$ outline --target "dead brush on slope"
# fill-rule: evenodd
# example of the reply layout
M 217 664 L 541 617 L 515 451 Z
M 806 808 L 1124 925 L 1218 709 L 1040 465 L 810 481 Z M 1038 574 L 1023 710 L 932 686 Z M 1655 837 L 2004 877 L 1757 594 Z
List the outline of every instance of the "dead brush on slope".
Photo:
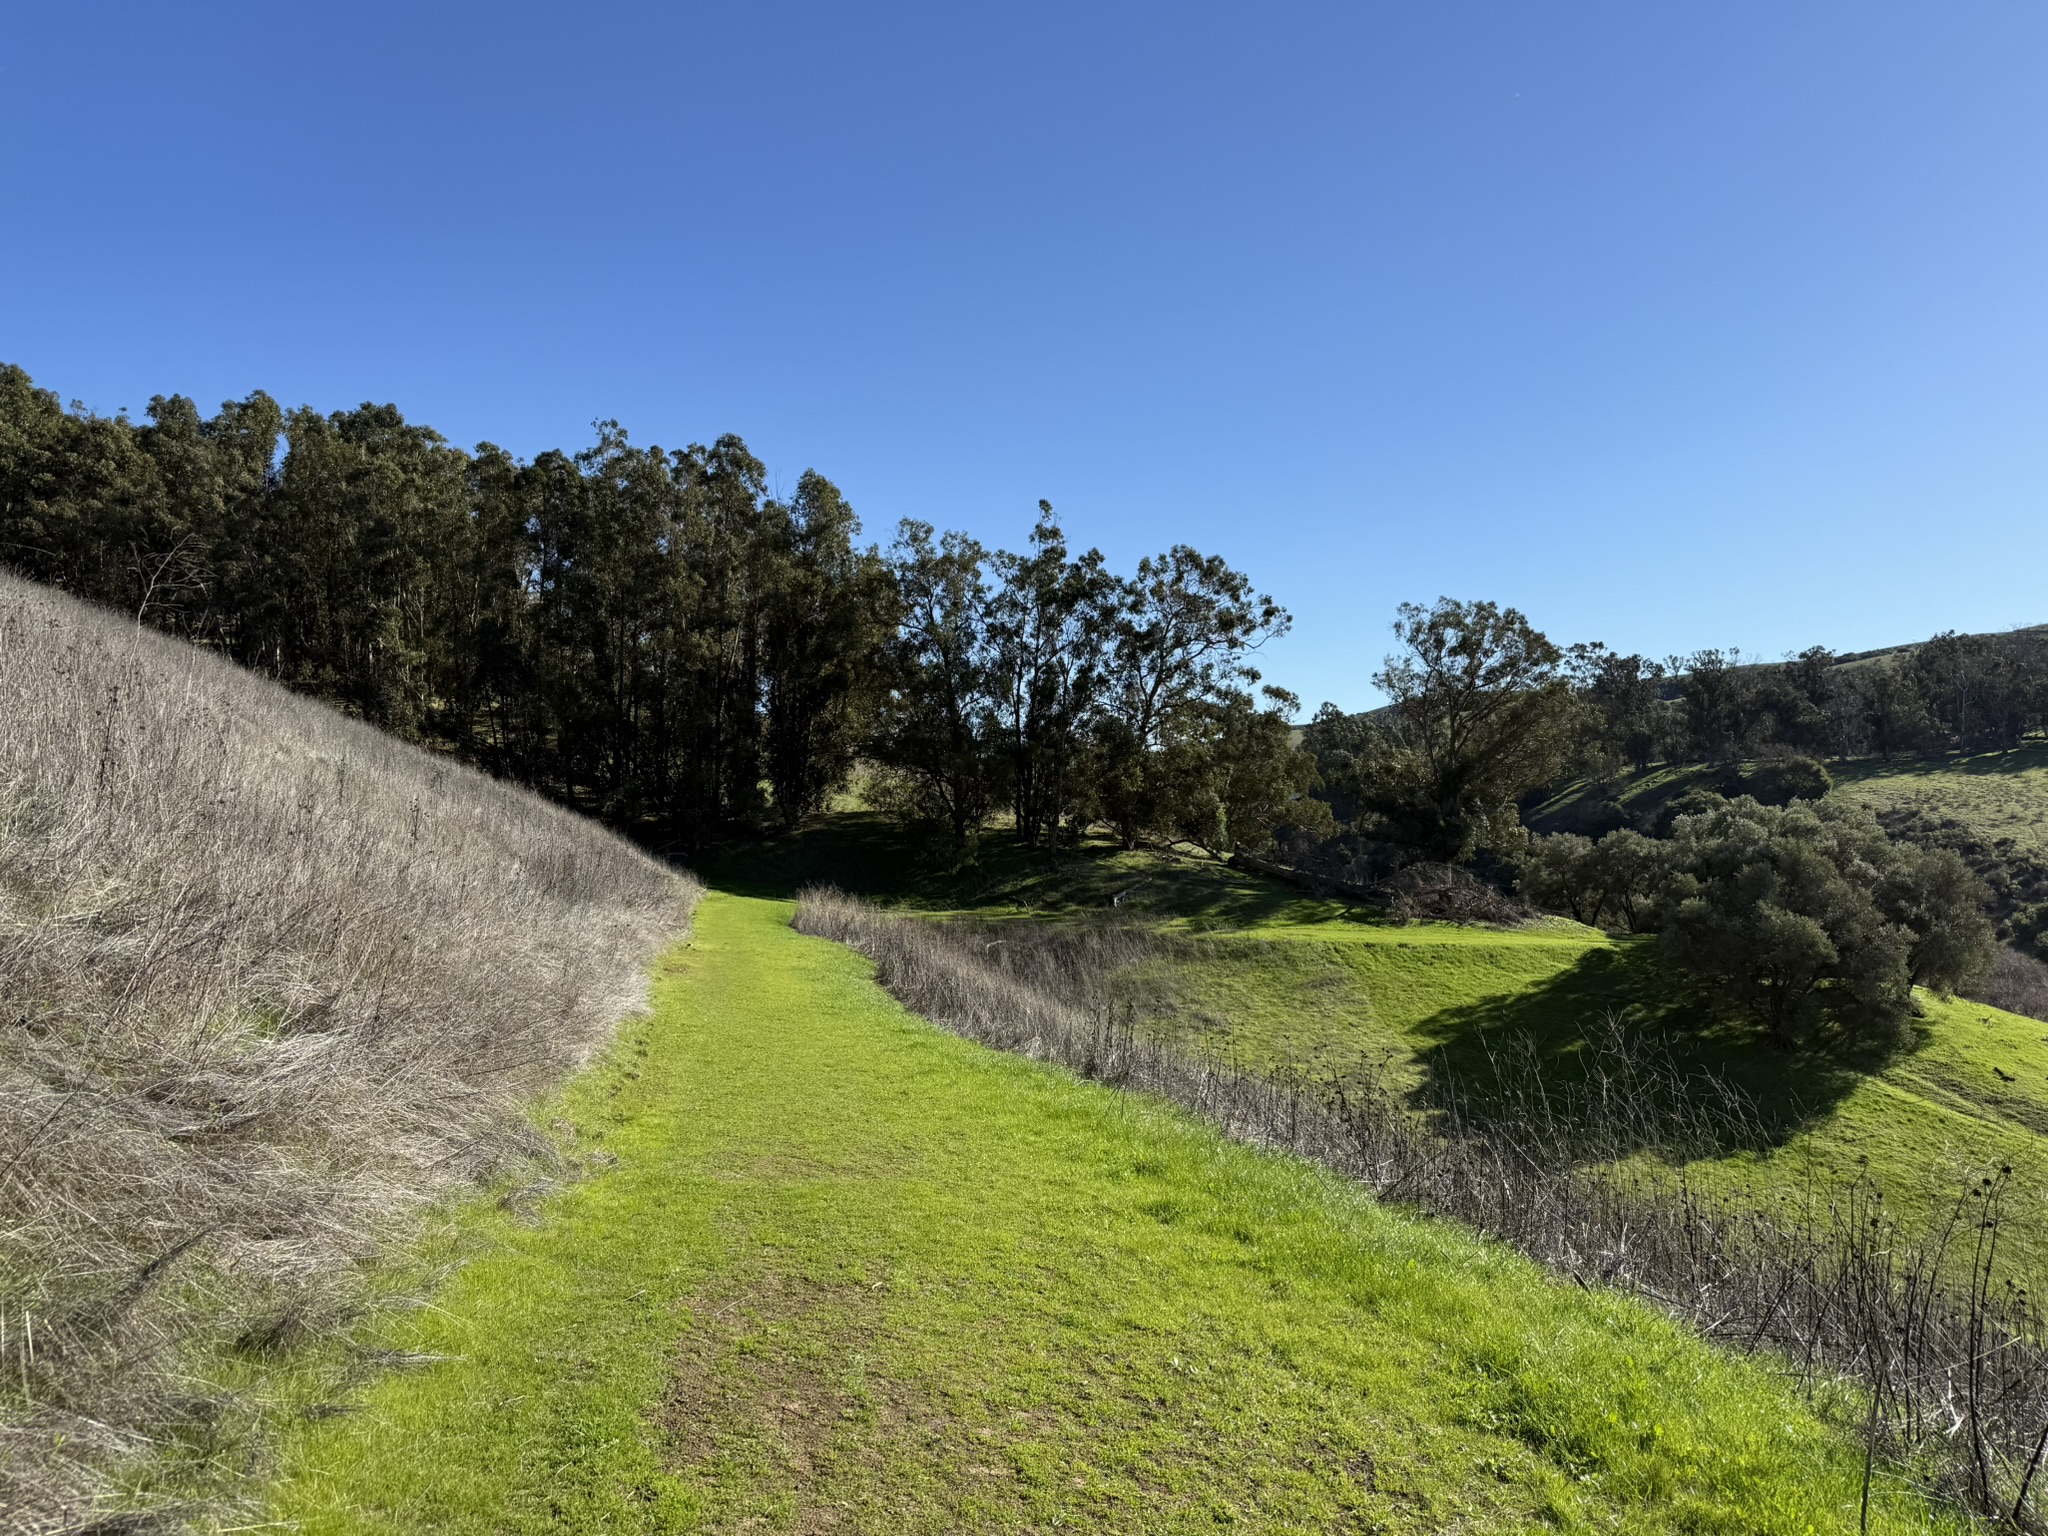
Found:
M 1968 998 L 2014 1013 L 2048 1022 L 2048 965 L 2035 957 L 2002 945 L 1996 949 L 1989 971 L 1962 993 Z
M 111 1504 L 135 1502 L 136 1458 L 164 1439 L 235 1420 L 236 1405 L 188 1373 L 207 1345 L 269 1352 L 333 1326 L 349 1308 L 359 1262 L 433 1198 L 543 1149 L 520 1110 L 597 1050 L 642 997 L 644 963 L 685 921 L 699 888 L 587 820 L 350 721 L 203 652 L 0 574 L 0 1509 L 7 1532 L 83 1530 Z
M 1233 1138 L 1312 1159 L 1393 1199 L 1499 1238 L 1576 1284 L 1608 1286 L 1643 1297 L 1733 1349 L 1767 1355 L 1818 1397 L 1830 1398 L 1844 1377 L 1863 1384 L 1871 1476 L 1924 1475 L 1963 1508 L 2008 1530 L 2048 1530 L 2048 1324 L 2000 1262 L 1999 1238 L 2013 1191 L 2009 1167 L 1959 1191 L 1947 1219 L 1931 1232 L 1907 1231 L 1865 1180 L 1816 1183 L 1798 1207 L 1767 1207 L 1737 1189 L 1687 1178 L 1683 1165 L 1720 1147 L 1758 1143 L 1760 1121 L 1732 1084 L 1684 1066 L 1613 1018 L 1589 1024 L 1583 1080 L 1562 1088 L 1546 1079 L 1536 1053 L 1510 1045 L 1496 1055 L 1485 1110 L 1448 1084 L 1418 1103 L 1391 1092 L 1369 1071 L 1327 1084 L 1253 1073 L 1146 1038 L 1114 993 L 1113 974 L 1161 946 L 1146 933 L 995 929 L 894 914 L 832 891 L 804 892 L 795 921 L 799 930 L 848 944 L 874 960 L 880 982 L 911 1009 L 969 1039 L 1060 1064 L 1115 1087 L 1157 1094 L 1206 1117 Z M 1660 1173 L 1628 1160 L 1647 1151 L 1676 1171 Z

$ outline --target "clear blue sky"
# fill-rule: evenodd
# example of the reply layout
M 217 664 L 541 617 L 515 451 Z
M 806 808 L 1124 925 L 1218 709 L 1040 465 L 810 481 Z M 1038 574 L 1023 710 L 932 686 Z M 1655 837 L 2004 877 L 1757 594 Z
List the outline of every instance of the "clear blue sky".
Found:
M 1660 654 L 1723 644 L 1770 656 L 1817 641 L 1844 648 L 2048 619 L 2042 567 L 2048 455 L 2048 7 L 2032 4 L 1410 4 L 1168 5 L 14 5 L 0 35 L 0 357 L 102 412 L 180 391 L 207 405 L 257 389 L 327 409 L 386 399 L 465 445 L 487 437 L 523 454 L 585 443 L 600 416 L 668 446 L 738 431 L 788 487 L 807 465 L 839 481 L 878 538 L 906 514 L 1014 544 L 1041 496 L 1120 565 L 1177 540 L 1226 554 L 1297 615 L 1267 671 L 1315 702 L 1365 705 L 1395 603 L 1447 593 L 1512 601 L 1552 634 Z

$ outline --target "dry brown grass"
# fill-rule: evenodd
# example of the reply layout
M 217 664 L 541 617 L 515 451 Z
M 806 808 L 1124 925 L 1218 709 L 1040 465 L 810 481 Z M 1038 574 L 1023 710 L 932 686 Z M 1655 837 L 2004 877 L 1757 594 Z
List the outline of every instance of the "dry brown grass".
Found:
M 685 923 L 698 887 L 589 821 L 352 722 L 202 652 L 0 574 L 0 1530 L 91 1529 L 156 1442 L 233 1412 L 192 1365 L 212 1346 L 271 1352 L 330 1327 L 349 1308 L 363 1260 L 432 1200 L 541 1149 L 521 1110 L 586 1059 L 641 1000 L 644 962 Z

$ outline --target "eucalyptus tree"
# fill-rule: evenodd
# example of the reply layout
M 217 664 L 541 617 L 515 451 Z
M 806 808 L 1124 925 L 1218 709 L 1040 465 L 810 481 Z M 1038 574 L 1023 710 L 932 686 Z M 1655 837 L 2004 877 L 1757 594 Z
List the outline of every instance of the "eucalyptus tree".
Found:
M 243 534 L 238 651 L 293 686 L 319 694 L 385 728 L 416 735 L 427 725 L 433 700 L 432 676 L 443 640 L 441 566 L 468 537 L 466 457 L 429 428 L 408 423 L 393 405 L 367 405 L 326 415 L 304 408 L 289 413 L 284 426 L 285 451 L 275 486 Z
M 1016 836 L 1027 848 L 1057 845 L 1087 800 L 1084 753 L 1093 714 L 1100 706 L 1119 589 L 1097 549 L 1073 557 L 1050 503 L 1042 500 L 1026 553 L 997 552 L 991 563 L 999 581 L 988 606 L 989 684 L 995 721 L 1007 767 Z
M 1102 706 L 1094 725 L 1091 757 L 1097 808 L 1129 849 L 1163 818 L 1170 795 L 1171 749 L 1189 711 L 1217 704 L 1232 692 L 1260 679 L 1249 658 L 1267 641 L 1284 634 L 1292 622 L 1286 611 L 1221 559 L 1178 544 L 1160 556 L 1141 559 L 1134 576 L 1120 584 L 1108 641 Z
M 906 820 L 938 828 L 954 858 L 969 854 L 1000 793 L 994 665 L 989 646 L 991 601 L 985 548 L 962 532 L 939 533 L 927 522 L 905 519 L 889 556 L 900 616 L 898 634 L 887 650 L 887 677 L 878 706 L 873 751 L 892 776 L 886 787 L 894 807 Z
M 130 546 L 135 585 L 133 610 L 138 620 L 235 650 L 241 646 L 235 620 L 249 603 L 242 563 L 274 487 L 272 471 L 284 425 L 284 412 L 260 390 L 244 400 L 225 402 L 213 418 L 202 418 L 194 402 L 184 396 L 154 397 L 149 404 L 146 424 L 134 429 L 137 448 L 153 464 L 161 509 L 151 534 Z
M 1192 704 L 1179 715 L 1166 756 L 1166 826 L 1175 835 L 1219 855 L 1262 851 L 1282 828 L 1291 828 L 1316 843 L 1331 837 L 1337 829 L 1328 804 L 1313 795 L 1322 785 L 1315 759 L 1296 743 L 1292 719 L 1300 710 L 1300 699 L 1286 690 L 1262 687 L 1263 705 L 1247 690 L 1233 689 Z
M 1662 694 L 1667 668 L 1638 654 L 1621 655 L 1596 642 L 1573 646 L 1569 654 L 1566 668 L 1583 707 L 1583 734 L 1590 767 L 1601 770 L 1624 761 L 1641 773 L 1657 758 L 1670 731 Z
M 1453 863 L 1468 860 L 1481 848 L 1510 848 L 1519 836 L 1518 799 L 1556 776 L 1569 751 L 1572 698 L 1561 668 L 1563 654 L 1517 610 L 1485 601 L 1463 602 L 1445 597 L 1428 608 L 1404 603 L 1394 627 L 1400 646 L 1373 680 L 1392 701 L 1387 716 L 1375 725 L 1358 764 L 1356 792 L 1367 808 L 1379 814 L 1396 840 L 1428 859 Z
M 828 796 L 846 778 L 878 701 L 882 658 L 900 617 L 897 589 L 877 552 L 855 548 L 860 522 L 836 486 L 811 470 L 805 472 L 788 504 L 775 503 L 769 528 L 773 561 L 764 614 L 765 767 L 778 819 L 789 826 L 823 807 Z

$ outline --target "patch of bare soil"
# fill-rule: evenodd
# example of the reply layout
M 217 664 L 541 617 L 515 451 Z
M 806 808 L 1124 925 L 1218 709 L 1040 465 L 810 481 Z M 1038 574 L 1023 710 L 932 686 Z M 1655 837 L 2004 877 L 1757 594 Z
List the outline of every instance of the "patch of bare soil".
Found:
M 672 1385 L 662 1411 L 674 1471 L 741 1499 L 757 1511 L 774 1510 L 776 1525 L 802 1532 L 843 1531 L 865 1528 L 847 1503 L 831 1497 L 835 1470 L 846 1484 L 861 1484 L 892 1447 L 944 1438 L 945 1425 L 917 1395 L 871 1369 L 878 1297 L 865 1287 L 768 1275 L 730 1293 L 701 1295 L 692 1301 L 690 1322 L 677 1347 Z
M 677 1348 L 674 1381 L 663 1411 L 679 1465 L 700 1466 L 734 1450 L 738 1441 L 769 1452 L 771 1461 L 795 1476 L 808 1477 L 819 1451 L 845 1416 L 860 1412 L 846 1378 L 848 1361 L 860 1359 L 859 1342 L 869 1323 L 865 1294 L 856 1287 L 823 1285 L 773 1276 L 732 1296 L 697 1297 L 690 1309 L 692 1319 Z

